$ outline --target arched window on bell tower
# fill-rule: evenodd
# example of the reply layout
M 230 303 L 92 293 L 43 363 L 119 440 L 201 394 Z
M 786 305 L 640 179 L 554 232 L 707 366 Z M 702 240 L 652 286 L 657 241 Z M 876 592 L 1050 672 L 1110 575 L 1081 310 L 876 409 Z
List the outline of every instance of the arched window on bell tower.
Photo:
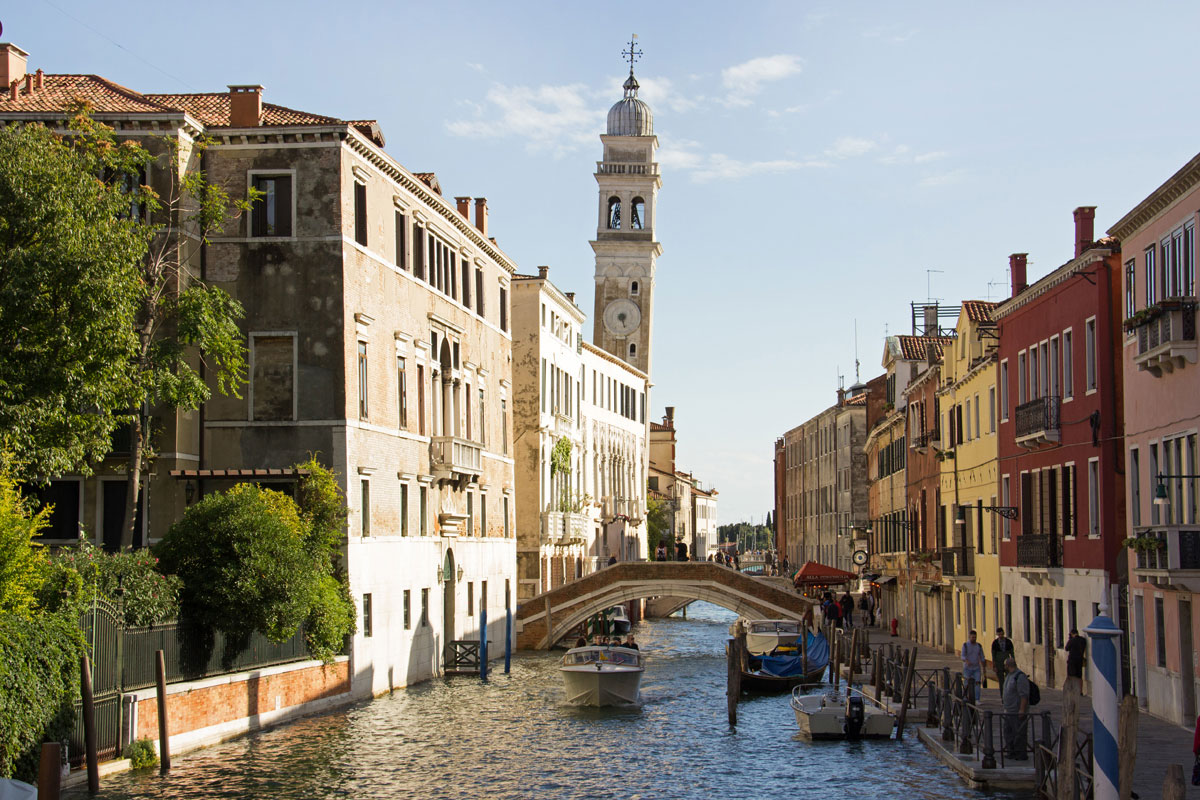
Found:
M 637 347 L 636 343 L 630 343 L 628 347 L 628 354 L 631 361 L 636 359 L 637 355 Z
M 608 201 L 608 229 L 620 229 L 621 225 L 621 202 L 618 196 L 611 196 Z
M 635 280 L 630 283 L 630 297 L 637 297 L 639 294 L 639 282 Z
M 631 204 L 630 228 L 636 230 L 641 230 L 644 228 L 645 216 L 645 200 L 641 197 L 634 197 Z

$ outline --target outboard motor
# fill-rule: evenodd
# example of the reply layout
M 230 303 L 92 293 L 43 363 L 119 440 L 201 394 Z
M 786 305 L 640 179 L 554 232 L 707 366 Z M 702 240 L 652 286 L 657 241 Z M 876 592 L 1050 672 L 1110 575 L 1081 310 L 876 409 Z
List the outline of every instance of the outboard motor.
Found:
M 856 695 L 848 695 L 845 710 L 845 731 L 848 739 L 857 739 L 860 735 L 865 719 L 865 710 L 863 697 Z

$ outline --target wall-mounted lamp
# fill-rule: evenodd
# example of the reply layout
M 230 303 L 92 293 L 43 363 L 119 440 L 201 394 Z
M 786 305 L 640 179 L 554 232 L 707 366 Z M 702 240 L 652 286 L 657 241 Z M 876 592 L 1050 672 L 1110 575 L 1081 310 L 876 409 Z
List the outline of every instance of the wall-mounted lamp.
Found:
M 1160 507 L 1169 505 L 1169 493 L 1164 481 L 1168 479 L 1187 480 L 1192 480 L 1200 478 L 1200 475 L 1192 474 L 1186 474 L 1172 475 L 1159 473 L 1156 477 L 1157 483 L 1153 504 Z
M 965 526 L 966 522 L 965 506 L 957 506 L 956 515 L 954 522 L 955 526 Z
M 195 497 L 196 491 L 195 482 L 190 480 L 185 482 L 185 501 L 186 505 L 191 505 Z

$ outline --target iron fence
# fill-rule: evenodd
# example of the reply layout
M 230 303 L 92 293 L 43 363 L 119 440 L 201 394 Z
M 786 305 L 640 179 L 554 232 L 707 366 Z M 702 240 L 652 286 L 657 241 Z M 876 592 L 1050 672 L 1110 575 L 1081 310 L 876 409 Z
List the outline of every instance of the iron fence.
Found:
M 126 691 L 150 687 L 156 684 L 156 650 L 163 650 L 167 683 L 175 683 L 309 659 L 311 655 L 304 640 L 305 631 L 303 626 L 289 639 L 281 643 L 272 642 L 260 633 L 254 633 L 245 642 L 231 642 L 223 633 L 180 622 L 172 622 L 154 626 L 125 629 L 122 633 L 122 656 L 121 686 Z

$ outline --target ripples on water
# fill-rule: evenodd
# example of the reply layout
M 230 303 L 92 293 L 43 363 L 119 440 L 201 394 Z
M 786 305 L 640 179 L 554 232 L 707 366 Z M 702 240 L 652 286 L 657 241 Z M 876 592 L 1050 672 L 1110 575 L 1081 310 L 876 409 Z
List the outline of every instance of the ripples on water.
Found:
M 796 723 L 786 695 L 753 698 L 740 704 L 736 732 L 726 722 L 724 641 L 733 615 L 718 607 L 698 602 L 688 609 L 688 619 L 647 620 L 637 627 L 638 640 L 649 657 L 639 709 L 585 709 L 564 704 L 556 653 L 522 653 L 513 658 L 511 675 L 493 671 L 488 685 L 472 678 L 439 679 L 330 715 L 311 718 L 173 759 L 171 775 L 161 778 L 155 769 L 105 778 L 100 798 L 281 798 L 476 798 L 720 798 L 776 796 L 783 798 L 902 798 L 909 800 L 990 796 L 972 791 L 932 758 L 912 734 L 902 742 L 808 743 L 796 737 Z

